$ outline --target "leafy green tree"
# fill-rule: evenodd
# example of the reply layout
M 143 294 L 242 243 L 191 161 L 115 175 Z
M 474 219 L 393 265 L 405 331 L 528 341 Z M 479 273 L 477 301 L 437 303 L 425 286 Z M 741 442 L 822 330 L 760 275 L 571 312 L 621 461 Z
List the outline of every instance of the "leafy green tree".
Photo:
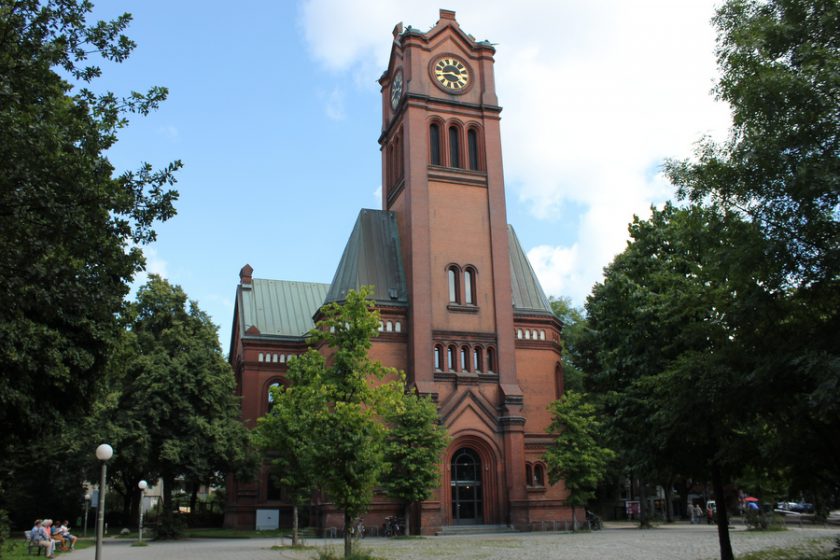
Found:
M 584 358 L 585 354 L 580 347 L 582 343 L 587 326 L 584 310 L 574 306 L 570 298 L 564 297 L 557 299 L 551 297 L 550 304 L 553 312 L 563 324 L 563 335 L 561 339 L 564 384 L 564 388 L 575 391 L 583 391 L 585 383 Z
M 183 289 L 151 274 L 149 282 L 138 290 L 137 302 L 130 306 L 128 345 L 124 349 L 124 374 L 100 412 L 113 437 L 115 467 L 125 470 L 134 487 L 139 478 L 161 478 L 163 482 L 163 510 L 166 514 L 158 537 L 166 536 L 172 522 L 169 516 L 173 509 L 172 492 L 176 478 L 182 477 L 189 482 L 208 483 L 221 473 L 237 469 L 245 473 L 254 465 L 247 431 L 240 421 L 233 374 L 219 347 L 216 327 L 195 302 L 188 302 Z
M 752 398 L 765 406 L 757 413 L 765 427 L 762 450 L 767 462 L 788 468 L 795 491 L 834 496 L 840 481 L 840 444 L 834 435 L 840 430 L 840 350 L 836 333 L 840 331 L 840 227 L 838 220 L 840 196 L 840 7 L 835 0 L 731 0 L 722 6 L 714 21 L 719 31 L 717 56 L 722 75 L 716 89 L 717 96 L 731 107 L 734 122 L 727 140 L 719 143 L 706 139 L 701 143 L 693 160 L 668 163 L 666 170 L 682 197 L 705 204 L 724 215 L 737 216 L 756 225 L 767 244 L 753 247 L 771 256 L 776 282 L 760 279 L 770 286 L 761 297 L 748 301 L 740 295 L 750 313 L 730 320 L 754 361 L 748 375 L 754 381 Z
M 117 174 L 105 155 L 132 114 L 146 115 L 166 98 L 167 90 L 155 86 L 145 93 L 132 92 L 122 98 L 109 92 L 95 94 L 90 88 L 102 71 L 88 57 L 121 63 L 136 45 L 122 34 L 130 21 L 128 13 L 108 22 L 87 23 L 92 7 L 90 2 L 65 0 L 3 0 L 0 4 L 0 284 L 0 432 L 0 478 L 6 480 L 24 466 L 10 463 L 45 424 L 60 431 L 88 414 L 113 341 L 120 327 L 117 319 L 133 275 L 144 266 L 139 246 L 154 239 L 153 223 L 173 217 L 176 192 L 169 189 L 180 162 L 175 162 L 158 171 L 145 163 L 136 171 Z
M 384 419 L 388 428 L 385 447 L 385 456 L 386 468 L 382 484 L 387 494 L 405 504 L 405 534 L 410 534 L 410 514 L 411 506 L 428 498 L 431 492 L 439 483 L 441 454 L 449 442 L 448 434 L 439 424 L 437 407 L 431 399 L 408 391 L 398 403 L 398 407 L 393 407 L 384 414 Z
M 292 539 L 295 546 L 299 544 L 299 508 L 309 503 L 321 477 L 321 470 L 318 464 L 316 442 L 313 436 L 315 428 L 313 421 L 322 410 L 325 403 L 322 392 L 313 380 L 319 380 L 324 369 L 324 358 L 316 351 L 312 349 L 291 361 L 287 375 L 288 385 L 272 389 L 273 406 L 267 415 L 258 419 L 258 426 L 254 433 L 255 442 L 265 457 L 270 460 L 273 476 L 287 491 L 293 506 L 293 524 Z
M 367 286 L 358 291 L 350 290 L 343 304 L 331 303 L 321 308 L 322 317 L 311 334 L 312 343 L 324 343 L 328 348 L 330 360 L 322 372 L 312 369 L 310 384 L 320 388 L 323 404 L 315 418 L 313 440 L 317 445 L 316 457 L 322 488 L 344 514 L 345 527 L 344 546 L 345 558 L 353 553 L 350 529 L 353 520 L 366 511 L 384 468 L 385 425 L 379 415 L 384 410 L 397 406 L 403 395 L 404 379 L 400 373 L 368 358 L 372 338 L 378 335 L 379 317 L 373 302 L 367 299 L 371 291 Z
M 547 465 L 550 484 L 555 484 L 562 480 L 568 493 L 567 502 L 572 506 L 573 532 L 577 526 L 576 507 L 585 506 L 594 496 L 597 486 L 606 473 L 608 463 L 616 454 L 601 443 L 603 438 L 602 427 L 596 413 L 596 407 L 588 402 L 585 394 L 567 390 L 561 398 L 551 404 L 552 421 L 548 429 L 549 433 L 558 434 L 554 443 L 546 452 L 544 456 Z

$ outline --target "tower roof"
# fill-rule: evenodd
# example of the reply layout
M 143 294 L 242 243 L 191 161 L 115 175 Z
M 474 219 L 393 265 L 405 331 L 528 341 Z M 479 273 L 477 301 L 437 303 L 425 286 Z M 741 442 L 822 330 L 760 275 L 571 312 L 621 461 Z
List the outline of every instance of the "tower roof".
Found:
M 408 305 L 408 295 L 402 260 L 396 218 L 393 212 L 367 209 L 361 209 L 325 299 L 323 303 L 343 302 L 349 290 L 357 290 L 363 286 L 370 285 L 374 287 L 372 298 L 378 305 Z
M 524 251 L 512 226 L 508 224 L 508 232 L 510 259 L 512 294 L 514 311 L 518 313 L 545 313 L 552 314 L 551 306 Z

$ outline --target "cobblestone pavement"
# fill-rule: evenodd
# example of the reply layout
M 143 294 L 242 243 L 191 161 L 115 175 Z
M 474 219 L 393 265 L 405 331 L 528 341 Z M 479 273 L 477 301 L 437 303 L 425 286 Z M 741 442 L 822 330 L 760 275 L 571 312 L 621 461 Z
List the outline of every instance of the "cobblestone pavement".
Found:
M 397 539 L 372 538 L 364 540 L 361 546 L 378 556 L 391 560 L 447 559 L 480 560 L 612 560 L 710 560 L 720 557 L 715 527 L 678 524 L 643 531 L 629 525 L 609 525 L 602 531 L 587 533 L 525 533 Z M 278 539 L 194 539 L 180 542 L 151 543 L 146 547 L 133 547 L 125 541 L 105 541 L 101 560 L 145 560 L 156 559 L 179 560 L 299 560 L 316 558 L 318 548 L 331 547 L 340 555 L 343 543 L 338 540 L 309 539 L 305 544 L 311 548 L 305 550 L 271 549 L 283 543 Z M 835 538 L 840 537 L 839 528 L 791 528 L 786 531 L 756 533 L 737 528 L 730 532 L 735 555 L 775 547 L 784 547 L 821 541 L 829 549 Z M 94 548 L 61 555 L 67 560 L 90 560 L 94 558 Z

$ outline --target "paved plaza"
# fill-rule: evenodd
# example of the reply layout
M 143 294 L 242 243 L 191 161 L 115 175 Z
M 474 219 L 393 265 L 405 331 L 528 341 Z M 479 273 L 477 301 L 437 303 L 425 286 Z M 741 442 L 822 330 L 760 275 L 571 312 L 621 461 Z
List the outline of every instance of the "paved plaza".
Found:
M 461 536 L 448 536 L 407 539 L 368 538 L 360 546 L 383 558 L 395 560 L 445 559 L 486 560 L 524 559 L 529 560 L 674 560 L 709 560 L 719 557 L 717 535 L 714 526 L 675 524 L 642 531 L 631 525 L 611 524 L 601 531 L 589 533 L 525 533 Z M 151 543 L 146 547 L 132 547 L 127 541 L 109 540 L 103 545 L 103 560 L 145 560 L 156 559 L 179 560 L 300 560 L 316 557 L 318 548 L 330 547 L 341 553 L 342 541 L 335 539 L 310 539 L 305 543 L 312 548 L 307 550 L 271 549 L 290 542 L 276 539 L 194 539 L 175 542 Z M 786 531 L 768 532 L 749 532 L 740 527 L 730 531 L 735 555 L 775 547 L 783 547 L 822 541 L 829 549 L 833 539 L 840 536 L 839 528 L 795 527 Z M 66 560 L 90 560 L 94 558 L 94 548 L 66 554 Z

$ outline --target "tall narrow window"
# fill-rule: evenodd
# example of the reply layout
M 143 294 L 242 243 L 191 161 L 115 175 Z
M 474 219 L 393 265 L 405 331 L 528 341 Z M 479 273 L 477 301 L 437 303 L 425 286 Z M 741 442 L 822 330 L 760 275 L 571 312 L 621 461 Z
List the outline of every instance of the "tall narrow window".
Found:
M 467 268 L 464 272 L 464 293 L 465 295 L 464 300 L 466 304 L 474 305 L 476 303 L 475 298 L 475 270 L 471 268 Z
M 526 486 L 532 486 L 533 484 L 532 467 L 530 463 L 526 463 Z
M 460 155 L 459 132 L 458 127 L 452 125 L 449 129 L 449 149 L 450 159 L 449 163 L 451 167 L 461 168 Z
M 473 351 L 473 367 L 474 371 L 478 372 L 482 372 L 482 349 L 477 347 Z
M 470 129 L 467 136 L 468 140 L 469 169 L 474 170 L 479 170 L 478 145 L 478 141 L 476 129 Z
M 435 346 L 434 351 L 434 366 L 435 370 L 440 371 L 442 363 L 442 350 L 440 346 Z
M 544 468 L 542 464 L 538 463 L 534 465 L 534 486 L 540 487 L 544 487 Z
M 465 346 L 461 348 L 460 355 L 460 371 L 469 371 L 469 348 Z
M 430 162 L 434 165 L 441 165 L 440 136 L 440 129 L 438 124 L 430 124 Z
M 451 346 L 447 350 L 447 371 L 455 371 L 455 347 Z
M 450 303 L 459 303 L 459 276 L 457 267 L 451 265 L 448 270 L 449 299 Z
M 496 368 L 496 361 L 495 352 L 492 347 L 487 349 L 487 372 L 494 372 Z

